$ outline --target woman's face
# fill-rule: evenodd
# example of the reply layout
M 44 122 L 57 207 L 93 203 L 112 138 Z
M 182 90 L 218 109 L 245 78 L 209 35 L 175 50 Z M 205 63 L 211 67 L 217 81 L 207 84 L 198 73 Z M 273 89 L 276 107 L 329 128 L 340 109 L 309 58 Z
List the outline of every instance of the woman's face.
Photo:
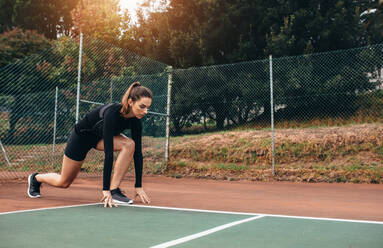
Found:
M 147 113 L 150 106 L 152 102 L 152 99 L 147 97 L 141 97 L 141 98 L 134 102 L 130 99 L 128 101 L 129 104 L 131 109 L 131 113 L 136 117 L 139 119 L 143 118 Z

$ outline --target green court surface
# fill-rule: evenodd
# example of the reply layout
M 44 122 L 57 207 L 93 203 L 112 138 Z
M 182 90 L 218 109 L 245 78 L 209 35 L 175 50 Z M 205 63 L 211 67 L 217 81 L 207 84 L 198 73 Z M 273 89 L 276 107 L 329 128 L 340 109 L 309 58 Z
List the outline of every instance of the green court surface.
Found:
M 3 213 L 0 213 L 0 247 L 4 248 L 21 247 L 55 247 L 59 248 L 70 247 L 92 248 L 97 247 L 204 247 L 261 247 L 268 248 L 295 247 L 340 247 L 383 248 L 383 222 L 339 220 L 334 219 L 304 218 L 296 217 L 242 213 L 149 207 L 121 206 L 119 208 L 105 209 L 99 204 L 78 206 Z

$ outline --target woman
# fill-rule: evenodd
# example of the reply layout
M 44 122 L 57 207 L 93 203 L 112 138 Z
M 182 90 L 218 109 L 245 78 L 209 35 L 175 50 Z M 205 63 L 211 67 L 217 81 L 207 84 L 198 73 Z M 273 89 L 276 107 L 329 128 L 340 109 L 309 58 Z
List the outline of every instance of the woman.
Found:
M 61 174 L 52 173 L 44 174 L 32 173 L 28 179 L 28 195 L 32 198 L 40 197 L 40 185 L 44 183 L 57 187 L 68 188 L 79 173 L 85 158 L 90 149 L 94 148 L 104 152 L 105 156 L 104 160 L 103 183 L 103 196 L 101 200 L 105 207 L 117 206 L 114 202 L 131 204 L 133 201 L 124 195 L 119 188 L 121 182 L 128 169 L 130 162 L 134 158 L 135 173 L 136 177 L 135 188 L 135 197 L 139 196 L 143 203 L 150 203 L 150 199 L 146 194 L 142 187 L 142 174 L 143 162 L 141 141 L 142 133 L 142 127 L 141 120 L 146 114 L 152 102 L 152 92 L 138 82 L 134 82 L 127 90 L 122 99 L 121 103 L 108 104 L 95 109 L 86 115 L 80 122 L 76 124 L 69 138 L 66 146 L 62 165 Z M 115 163 L 113 178 L 111 180 L 111 175 L 113 164 L 113 151 L 120 151 Z M 132 140 L 120 133 L 126 129 L 131 129 Z

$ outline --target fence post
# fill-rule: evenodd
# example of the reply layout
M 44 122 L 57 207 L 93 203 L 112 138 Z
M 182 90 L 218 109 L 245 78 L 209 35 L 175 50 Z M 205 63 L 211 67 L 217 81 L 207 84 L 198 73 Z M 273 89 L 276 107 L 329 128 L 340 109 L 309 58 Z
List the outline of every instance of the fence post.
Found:
M 270 95 L 271 113 L 271 123 L 272 141 L 272 175 L 275 176 L 274 165 L 275 167 L 275 158 L 274 160 L 275 155 L 275 151 L 274 136 L 274 112 L 273 93 L 273 81 L 272 62 L 272 55 L 269 55 L 270 79 Z
M 4 155 L 6 161 L 9 167 L 10 166 L 11 166 L 10 162 L 7 155 L 6 151 L 1 141 L 1 138 L 0 140 L 0 145 Z
M 55 99 L 55 103 L 54 118 L 54 122 L 53 139 L 52 156 L 52 169 L 54 169 L 55 155 L 55 146 L 56 134 L 57 118 L 57 113 L 58 97 L 58 88 L 56 85 Z
M 171 97 L 172 79 L 172 75 L 173 71 L 172 66 L 168 66 L 167 68 L 168 76 L 168 82 L 167 101 L 167 106 L 166 125 L 166 132 L 165 151 L 165 162 L 167 163 L 169 159 L 169 149 L 170 131 L 170 115 Z
M 83 38 L 83 34 L 81 31 L 80 35 L 80 39 L 79 56 L 78 70 L 77 91 L 76 108 L 76 123 L 78 123 L 79 116 L 79 112 L 80 96 L 80 92 L 81 74 L 82 56 Z

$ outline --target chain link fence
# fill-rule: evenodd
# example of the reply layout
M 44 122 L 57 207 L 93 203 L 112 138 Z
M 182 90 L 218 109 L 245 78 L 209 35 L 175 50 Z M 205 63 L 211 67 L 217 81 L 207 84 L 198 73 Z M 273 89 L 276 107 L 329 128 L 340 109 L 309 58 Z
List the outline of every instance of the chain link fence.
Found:
M 0 167 L 2 177 L 9 178 L 27 174 L 31 171 L 59 171 L 65 142 L 76 120 L 76 110 L 80 118 L 98 105 L 118 101 L 131 83 L 137 81 L 153 90 L 154 96 L 151 111 L 144 119 L 144 155 L 146 168 L 153 174 L 163 171 L 166 153 L 168 82 L 171 86 L 171 107 L 169 128 L 172 138 L 170 155 L 171 161 L 184 165 L 186 160 L 194 164 L 212 163 L 223 168 L 229 164 L 231 169 L 243 172 L 243 168 L 256 167 L 268 168 L 275 177 L 279 173 L 273 166 L 301 162 L 308 164 L 317 161 L 330 162 L 337 157 L 331 155 L 337 140 L 343 144 L 342 150 L 345 158 L 355 155 L 359 150 L 353 146 L 357 143 L 375 150 L 374 161 L 381 165 L 383 153 L 381 125 L 383 121 L 383 44 L 354 49 L 291 57 L 275 58 L 231 64 L 170 70 L 167 65 L 135 54 L 104 42 L 86 37 L 82 41 L 81 79 L 78 78 L 79 41 L 63 37 L 58 44 L 48 51 L 25 59 L 0 69 L 1 156 Z M 103 154 L 92 150 L 82 169 L 89 174 L 102 172 Z M 351 126 L 352 129 L 323 131 L 321 127 Z M 200 134 L 227 130 L 231 131 L 209 136 L 183 136 L 187 134 Z M 366 133 L 367 136 L 356 137 L 355 133 Z M 78 90 L 81 96 L 76 101 Z M 365 126 L 373 122 L 374 126 Z
M 57 46 L 40 53 L 23 59 L 13 64 L 0 68 L 0 95 L 1 117 L 0 134 L 2 153 L 2 158 L 0 161 L 1 178 L 16 178 L 25 176 L 29 171 L 38 170 L 46 171 L 51 170 L 54 165 L 52 152 L 55 106 L 55 88 L 57 84 L 66 89 L 67 93 L 59 95 L 60 105 L 63 106 L 56 118 L 63 120 L 61 126 L 58 130 L 58 134 L 62 135 L 65 131 L 63 126 L 74 123 L 70 113 L 74 106 L 70 99 L 73 94 L 70 89 L 70 84 L 76 80 L 75 53 L 79 51 L 74 42 L 73 45 L 64 51 L 63 47 Z
M 382 121 L 382 111 L 376 104 L 380 104 L 383 85 L 383 45 L 375 45 L 369 47 L 293 57 L 286 57 L 232 64 L 192 68 L 174 71 L 172 93 L 172 131 L 173 135 L 200 133 L 244 125 L 261 128 L 270 126 L 271 104 L 270 94 L 271 84 L 274 89 L 274 108 L 276 127 L 281 126 L 284 120 L 301 122 L 327 118 L 333 119 L 338 117 L 347 120 L 359 114 L 360 122 L 369 122 Z M 362 108 L 368 112 L 361 113 L 357 112 Z M 374 105 L 372 109 L 368 107 Z
M 143 149 L 146 168 L 160 168 L 164 167 L 166 109 L 168 77 L 168 66 L 159 62 L 137 55 L 126 50 L 89 37 L 84 37 L 82 42 L 63 37 L 50 49 L 42 53 L 24 59 L 0 69 L 0 112 L 1 116 L 0 129 L 1 152 L 0 171 L 1 179 L 23 178 L 33 171 L 45 172 L 50 171 L 60 171 L 66 141 L 77 119 L 81 119 L 84 115 L 94 108 L 100 105 L 113 102 L 120 102 L 123 95 L 132 82 L 139 81 L 152 90 L 154 95 L 150 113 L 143 119 Z M 81 170 L 87 174 L 100 174 L 103 169 L 103 153 L 91 150 Z M 81 55 L 81 67 L 78 66 L 79 54 Z M 80 42 L 82 47 L 81 54 L 79 49 Z M 77 92 L 81 93 L 77 99 Z M 130 132 L 124 133 L 129 136 Z
M 172 145 L 174 164 L 178 169 L 171 168 L 173 174 L 215 177 L 220 174 L 216 169 L 250 179 L 269 180 L 262 173 L 278 180 L 289 180 L 298 173 L 305 173 L 301 181 L 312 181 L 313 173 L 320 172 L 319 180 L 332 181 L 324 178 L 334 166 L 346 171 L 369 168 L 377 179 L 371 179 L 373 183 L 382 181 L 383 153 L 383 44 L 360 48 L 299 56 L 276 58 L 240 63 L 175 70 L 172 91 Z M 202 134 L 209 131 L 209 135 L 188 136 L 188 138 L 174 137 L 189 134 Z M 335 175 L 337 181 L 350 181 Z M 350 179 L 354 175 L 347 172 Z M 181 167 L 192 168 L 187 171 Z

